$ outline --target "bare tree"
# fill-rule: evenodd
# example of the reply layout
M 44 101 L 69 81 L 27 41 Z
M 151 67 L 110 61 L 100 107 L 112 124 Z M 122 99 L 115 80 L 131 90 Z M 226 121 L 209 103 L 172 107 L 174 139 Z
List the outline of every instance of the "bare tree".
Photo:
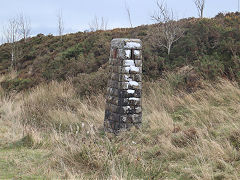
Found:
M 238 13 L 239 11 L 239 0 L 238 1 Z
M 132 25 L 131 14 L 130 10 L 127 4 L 126 3 L 125 1 L 125 7 L 128 17 L 128 18 L 131 28 L 134 27 Z
M 107 30 L 108 22 L 109 21 L 105 20 L 102 16 L 101 21 L 101 28 L 99 29 L 103 30 Z
M 89 23 L 90 31 L 95 31 L 99 30 L 99 19 L 95 16 L 94 15 L 94 19 Z
M 5 39 L 3 35 L 4 34 L 1 34 L 1 38 L 0 45 L 5 43 Z M 2 33 L 3 33 L 3 32 L 2 31 Z
M 157 9 L 158 9 L 152 17 L 152 18 L 156 23 L 155 27 L 152 29 L 151 33 L 151 37 L 153 44 L 154 45 L 158 47 L 163 47 L 167 49 L 168 55 L 170 55 L 171 50 L 173 43 L 179 40 L 182 36 L 184 32 L 184 30 L 182 26 L 182 23 L 180 22 L 175 21 L 175 19 L 173 11 L 168 9 L 166 5 L 162 2 L 157 1 Z
M 198 14 L 200 18 L 203 18 L 203 16 L 205 5 L 205 0 L 194 0 L 194 2 L 198 11 Z
M 18 41 L 20 36 L 19 33 L 19 23 L 17 19 L 15 18 L 11 19 L 9 19 L 8 24 L 6 27 L 3 27 L 3 31 L 5 39 L 5 42 L 10 43 L 11 51 L 11 67 L 14 68 L 16 62 L 17 52 L 17 41 Z
M 20 14 L 18 18 L 19 28 L 19 32 L 22 37 L 24 40 L 25 43 L 27 39 L 30 35 L 31 29 L 31 24 L 30 19 L 25 16 L 22 14 Z
M 96 16 L 94 16 L 94 18 L 91 22 L 90 24 L 89 22 L 90 31 L 105 30 L 107 30 L 108 21 L 106 20 L 102 17 L 100 21 L 99 18 Z
M 62 11 L 58 11 L 60 12 L 57 14 L 57 19 L 58 29 L 58 33 L 60 37 L 61 42 L 63 38 L 64 26 L 63 18 Z

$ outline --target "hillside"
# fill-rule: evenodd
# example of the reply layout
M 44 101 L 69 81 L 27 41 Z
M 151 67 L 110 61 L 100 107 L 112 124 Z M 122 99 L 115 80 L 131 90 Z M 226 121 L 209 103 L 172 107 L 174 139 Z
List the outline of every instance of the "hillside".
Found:
M 199 77 L 206 79 L 214 79 L 219 76 L 234 80 L 239 81 L 240 77 L 240 60 L 239 56 L 240 48 L 240 13 L 230 13 L 225 15 L 220 13 L 215 18 L 209 19 L 198 19 L 192 18 L 180 20 L 184 27 L 185 31 L 184 35 L 173 46 L 170 56 L 167 55 L 166 49 L 162 48 L 156 48 L 151 41 L 151 33 L 155 25 L 149 25 L 126 29 L 116 29 L 107 31 L 85 32 L 65 35 L 61 43 L 60 38 L 51 35 L 45 36 L 41 33 L 35 37 L 28 39 L 26 43 L 22 40 L 17 43 L 18 50 L 16 66 L 17 76 L 13 79 L 7 79 L 2 83 L 2 87 L 6 90 L 15 90 L 19 91 L 34 86 L 43 82 L 48 82 L 52 80 L 65 80 L 69 78 L 74 78 L 74 86 L 81 86 L 79 94 L 88 94 L 97 91 L 101 91 L 106 85 L 108 67 L 107 65 L 110 45 L 110 41 L 114 38 L 119 38 L 123 37 L 130 38 L 138 38 L 142 40 L 144 44 L 144 62 L 143 71 L 145 79 L 157 79 L 163 76 L 166 71 L 175 71 L 185 66 L 190 66 Z M 7 73 L 9 70 L 11 57 L 9 44 L 0 45 L 0 73 Z M 81 84 L 85 84 L 90 81 L 95 81 L 84 90 Z M 186 73 L 180 79 L 186 79 Z

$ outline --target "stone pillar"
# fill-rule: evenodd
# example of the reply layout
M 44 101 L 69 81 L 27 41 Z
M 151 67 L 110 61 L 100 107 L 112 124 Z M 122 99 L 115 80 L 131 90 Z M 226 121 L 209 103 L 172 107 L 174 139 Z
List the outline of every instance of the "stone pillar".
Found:
M 126 130 L 133 126 L 137 127 L 141 124 L 142 120 L 142 103 L 141 99 L 142 89 L 142 44 L 141 40 L 137 39 L 113 39 L 111 43 L 110 57 L 109 62 L 111 69 L 111 74 L 108 83 L 106 102 L 106 109 L 105 114 L 104 125 L 105 131 L 116 133 L 123 130 Z

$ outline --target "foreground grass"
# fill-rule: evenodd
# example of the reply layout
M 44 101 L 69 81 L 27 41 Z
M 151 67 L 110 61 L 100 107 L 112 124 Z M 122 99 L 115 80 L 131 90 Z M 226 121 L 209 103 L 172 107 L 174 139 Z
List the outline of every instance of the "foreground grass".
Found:
M 0 178 L 4 179 L 11 178 L 23 178 L 50 179 L 54 178 L 77 179 L 240 179 L 240 172 L 240 88 L 236 85 L 224 80 L 219 80 L 217 84 L 212 85 L 208 83 L 203 84 L 203 88 L 190 94 L 183 92 L 176 92 L 168 81 L 145 83 L 143 102 L 143 125 L 141 129 L 133 129 L 129 132 L 125 132 L 116 137 L 111 134 L 105 134 L 103 130 L 104 106 L 105 101 L 103 95 L 99 95 L 82 99 L 76 96 L 75 90 L 70 82 L 57 83 L 53 82 L 48 85 L 42 85 L 27 93 L 7 95 L 1 90 L 0 125 Z

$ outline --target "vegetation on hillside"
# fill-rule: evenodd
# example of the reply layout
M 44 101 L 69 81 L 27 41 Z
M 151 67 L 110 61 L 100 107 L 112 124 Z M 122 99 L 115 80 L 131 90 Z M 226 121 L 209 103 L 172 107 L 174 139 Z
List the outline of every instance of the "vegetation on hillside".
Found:
M 8 79 L 2 83 L 2 87 L 6 90 L 13 90 L 20 91 L 27 88 L 32 87 L 43 82 L 48 82 L 52 80 L 65 80 L 74 76 L 77 85 L 81 84 L 84 79 L 98 79 L 99 74 L 107 77 L 108 68 L 107 64 L 109 55 L 110 43 L 113 38 L 118 38 L 122 37 L 131 38 L 140 38 L 144 44 L 144 62 L 143 71 L 145 79 L 156 79 L 162 76 L 163 72 L 183 67 L 190 64 L 198 74 L 206 79 L 214 79 L 219 76 L 226 77 L 231 80 L 239 81 L 240 77 L 240 42 L 240 34 L 239 30 L 240 18 L 240 13 L 229 13 L 225 15 L 221 13 L 214 18 L 210 19 L 204 18 L 200 19 L 192 18 L 179 20 L 179 23 L 183 24 L 185 34 L 174 44 L 169 56 L 165 48 L 160 48 L 153 45 L 151 34 L 157 25 L 149 25 L 126 29 L 117 29 L 105 31 L 87 32 L 81 32 L 73 34 L 69 34 L 62 37 L 62 42 L 59 37 L 55 37 L 51 35 L 46 35 L 40 34 L 27 40 L 26 43 L 23 39 L 17 43 L 18 49 L 16 67 L 18 74 L 15 79 Z M 5 44 L 0 46 L 0 73 L 8 73 L 11 63 L 10 44 Z M 104 80 L 95 89 L 101 90 L 105 86 L 107 79 Z

